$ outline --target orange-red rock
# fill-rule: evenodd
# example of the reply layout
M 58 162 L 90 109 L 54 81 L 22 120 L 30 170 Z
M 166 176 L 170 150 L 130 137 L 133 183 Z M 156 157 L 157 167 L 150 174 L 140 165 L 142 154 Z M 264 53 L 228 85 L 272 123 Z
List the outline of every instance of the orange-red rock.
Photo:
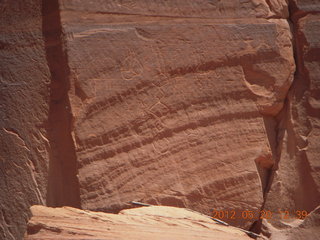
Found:
M 298 4 L 292 14 L 292 18 L 295 32 L 297 68 L 296 76 L 288 97 L 288 104 L 282 116 L 283 117 L 280 123 L 278 139 L 279 139 L 279 161 L 277 169 L 274 174 L 270 191 L 266 198 L 266 203 L 265 208 L 274 212 L 278 212 L 278 210 L 287 211 L 294 213 L 298 211 L 305 211 L 310 212 L 318 206 L 320 201 L 320 150 L 319 146 L 320 132 L 320 59 L 319 53 L 320 43 L 320 38 L 318 33 L 320 30 L 320 13 L 314 12 L 320 7 L 320 3 L 309 1 L 297 1 Z M 312 239 L 312 236 L 304 238 L 304 233 L 309 231 L 300 227 L 291 232 L 292 239 Z M 273 219 L 267 221 L 272 224 L 271 228 L 284 228 L 284 221 L 279 215 Z M 282 233 L 287 230 L 281 230 Z M 312 235 L 314 231 L 310 230 Z M 300 230 L 301 234 L 297 234 Z
M 270 240 L 304 240 L 308 239 L 312 240 L 315 239 L 319 239 L 320 227 L 320 207 L 318 207 L 310 213 L 304 220 L 298 219 L 288 219 L 282 222 L 276 227 L 264 220 L 264 226 L 263 230 Z
M 7 240 L 21 239 L 30 214 L 29 207 L 34 204 L 44 204 L 48 174 L 47 168 L 49 160 L 49 146 L 48 137 L 45 126 L 49 110 L 49 91 L 50 75 L 46 61 L 45 45 L 41 30 L 42 24 L 40 1 L 0 1 L 0 8 L 0 135 L 0 240 Z
M 75 157 L 70 129 L 71 117 L 67 94 L 68 90 L 66 72 L 67 65 L 60 65 L 63 58 L 60 35 L 61 31 L 58 2 L 34 0 L 30 1 L 5 1 L 0 1 L 0 141 L 0 239 L 6 240 L 21 239 L 25 230 L 26 224 L 30 216 L 29 206 L 37 204 L 80 206 L 79 195 L 73 193 L 79 191 L 76 185 Z
M 316 13 L 320 11 L 320 6 L 319 1 L 315 0 L 290 0 L 290 5 L 298 10 L 303 12 Z
M 122 211 L 118 214 L 110 214 L 86 211 L 68 207 L 60 208 L 50 208 L 42 206 L 33 206 L 31 209 L 33 216 L 28 224 L 28 229 L 24 240 L 34 240 L 45 239 L 49 240 L 62 239 L 66 240 L 77 239 L 107 239 L 111 240 L 115 239 L 119 240 L 124 239 L 138 240 L 151 239 L 194 240 L 209 239 L 230 240 L 235 239 L 239 240 L 252 239 L 238 229 L 231 227 L 216 224 L 209 218 L 197 213 L 184 209 L 169 207 L 147 207 Z
M 69 94 L 74 118 L 74 138 L 79 169 L 81 204 L 84 209 L 111 211 L 117 211 L 128 206 L 128 201 L 135 200 L 159 204 L 188 207 L 210 214 L 212 208 L 235 210 L 240 214 L 244 209 L 258 212 L 262 204 L 266 178 L 265 171 L 273 166 L 272 152 L 264 125 L 264 115 L 274 116 L 281 110 L 295 70 L 289 25 L 285 19 L 269 20 L 255 18 L 266 16 L 269 10 L 267 4 L 257 4 L 253 10 L 240 8 L 248 13 L 239 15 L 238 8 L 226 8 L 227 19 L 222 19 L 215 7 L 207 8 L 210 15 L 199 10 L 207 5 L 184 3 L 180 13 L 173 6 L 183 2 L 177 1 L 167 5 L 138 1 L 130 7 L 109 3 L 99 4 L 99 12 L 91 3 L 64 1 L 62 5 L 62 22 L 68 37 L 66 45 L 71 73 L 71 90 Z M 239 218 L 232 223 L 249 227 L 255 219 L 246 220 Z
M 76 0 L 39 0 L 10 2 L 6 0 L 0 2 L 0 108 L 0 190 L 0 239 L 21 239 L 30 212 L 28 208 L 34 204 L 53 206 L 70 206 L 87 209 L 116 212 L 128 207 L 131 199 L 163 205 L 186 207 L 211 215 L 213 209 L 237 212 L 237 219 L 224 218 L 230 223 L 248 228 L 257 220 L 261 208 L 277 212 L 278 208 L 292 211 L 301 210 L 312 211 L 320 204 L 319 141 L 320 137 L 319 86 L 320 4 L 315 0 L 173 0 L 169 1 L 129 0 L 92 1 Z M 264 225 L 286 235 L 281 227 L 284 223 L 275 217 Z M 245 219 L 240 214 L 247 209 L 255 212 L 255 218 Z M 259 231 L 259 221 L 254 225 Z
M 247 1 L 231 0 L 227 1 L 217 0 L 182 0 L 166 1 L 130 0 L 112 0 L 107 2 L 101 1 L 90 2 L 83 0 L 61 0 L 61 8 L 69 13 L 77 15 L 74 11 L 88 16 L 91 14 L 105 14 L 112 15 L 137 16 L 146 17 L 150 16 L 161 17 L 172 17 L 179 18 L 183 17 L 188 18 L 206 18 L 210 19 L 215 18 L 229 19 L 244 18 L 286 18 L 288 15 L 287 1 L 283 0 L 251 0 Z

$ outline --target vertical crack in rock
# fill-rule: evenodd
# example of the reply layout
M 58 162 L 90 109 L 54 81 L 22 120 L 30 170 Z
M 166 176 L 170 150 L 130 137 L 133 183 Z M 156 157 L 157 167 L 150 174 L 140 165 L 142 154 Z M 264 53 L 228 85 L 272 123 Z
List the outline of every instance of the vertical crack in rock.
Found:
M 262 225 L 261 213 L 264 209 L 267 198 L 267 194 L 270 188 L 273 179 L 274 173 L 276 170 L 280 159 L 279 144 L 280 146 L 279 137 L 279 127 L 280 123 L 279 116 L 282 116 L 285 108 L 286 108 L 286 102 L 283 108 L 276 116 L 263 116 L 266 132 L 272 153 L 272 157 L 274 161 L 273 167 L 263 167 L 257 164 L 257 168 L 261 181 L 262 186 L 263 202 L 260 208 L 260 214 L 257 221 L 252 224 L 249 230 L 256 233 L 260 234 Z
M 305 97 L 310 95 L 311 81 L 308 70 L 305 64 L 305 52 L 304 47 L 309 45 L 305 35 L 299 25 L 299 20 L 304 17 L 310 14 L 319 14 L 319 11 L 309 11 L 307 12 L 299 9 L 294 0 L 289 0 L 289 9 L 290 13 L 289 17 L 292 24 L 295 48 L 294 48 L 295 59 L 297 68 L 295 78 L 290 91 L 291 98 L 297 102 L 307 107 L 308 103 L 306 103 Z M 318 206 L 320 196 L 317 190 L 317 185 L 311 174 L 312 171 L 306 153 L 303 149 L 307 149 L 308 145 L 308 139 L 301 139 L 297 132 L 294 131 L 293 121 L 291 119 L 295 113 L 292 111 L 287 111 L 287 122 L 288 138 L 290 133 L 295 145 L 295 153 L 300 160 L 298 168 L 303 175 L 301 179 L 303 186 L 308 186 L 300 189 L 300 196 L 296 200 L 301 209 L 304 209 L 310 212 Z M 311 132 L 312 128 L 311 124 L 308 118 L 306 118 L 305 123 L 308 132 L 307 136 Z M 290 105 L 290 99 L 288 101 Z
M 45 42 L 46 59 L 51 74 L 50 95 L 50 100 L 48 122 L 48 133 L 51 150 L 50 155 L 47 197 L 47 205 L 55 207 L 60 206 L 65 206 L 80 207 L 80 198 L 79 183 L 77 177 L 77 163 L 74 143 L 71 135 L 72 127 L 72 117 L 68 95 L 68 91 L 70 87 L 69 78 L 70 71 L 68 65 L 68 60 L 64 48 L 63 34 L 60 17 L 59 5 L 58 0 L 52 0 L 50 1 L 42 0 L 42 19 L 43 35 Z
M 289 95 L 297 81 L 298 76 L 301 71 L 301 67 L 302 59 L 299 59 L 300 54 L 297 45 L 299 44 L 297 38 L 296 23 L 293 19 L 292 7 L 292 3 L 293 2 L 289 1 L 289 12 L 288 21 L 291 27 L 293 51 L 294 58 L 296 66 L 296 70 L 294 74 L 294 78 L 289 90 L 288 90 L 286 98 L 285 98 L 283 107 L 279 113 L 275 116 L 264 116 L 264 123 L 266 131 L 272 152 L 272 155 L 274 160 L 274 164 L 272 168 L 264 170 L 263 175 L 265 179 L 262 179 L 263 187 L 263 197 L 264 197 L 260 212 L 265 209 L 265 206 L 268 198 L 268 194 L 270 190 L 276 173 L 278 169 L 282 151 L 282 146 L 285 130 L 288 129 L 288 124 L 290 121 L 289 117 L 290 113 L 290 106 Z M 250 231 L 260 234 L 262 230 L 262 219 L 259 215 L 259 219 L 251 225 Z M 292 128 L 290 129 L 292 133 Z M 261 176 L 260 170 L 260 178 Z
M 291 98 L 301 99 L 304 96 L 310 85 L 310 81 L 309 74 L 304 64 L 303 55 L 303 46 L 308 45 L 304 35 L 299 30 L 299 19 L 309 14 L 314 14 L 314 12 L 305 12 L 298 9 L 294 0 L 289 0 L 288 4 L 289 10 L 289 14 L 288 21 L 291 27 L 291 31 L 293 38 L 293 51 L 296 68 L 293 81 L 285 99 L 284 106 L 280 112 L 274 117 L 263 118 L 265 121 L 265 125 L 275 162 L 273 167 L 268 171 L 266 179 L 266 183 L 263 194 L 264 195 L 264 199 L 261 210 L 264 210 L 266 202 L 268 198 L 268 194 L 271 189 L 276 173 L 278 169 L 283 149 L 283 142 L 286 130 L 288 137 L 286 138 L 290 139 L 290 145 L 293 151 L 296 151 L 299 145 L 294 129 L 292 118 L 291 106 L 292 102 Z M 314 180 L 310 174 L 310 167 L 308 163 L 305 151 L 301 151 L 299 155 L 301 159 L 300 168 L 305 174 L 305 186 L 308 186 L 305 191 L 300 194 L 312 197 L 312 193 L 316 192 Z M 262 227 L 262 219 L 260 219 L 251 226 L 250 230 L 257 233 L 261 233 Z M 304 205 L 305 209 L 309 205 Z M 313 196 L 317 198 L 319 196 Z
M 266 200 L 267 202 L 268 193 L 270 189 L 276 172 L 278 168 L 279 162 L 281 157 L 282 143 L 284 135 L 284 131 L 285 125 L 287 121 L 287 115 L 289 110 L 288 107 L 288 93 L 282 109 L 276 116 L 264 116 L 264 123 L 270 146 L 272 152 L 272 156 L 274 160 L 274 165 L 269 169 L 260 169 L 260 173 L 262 170 L 264 175 L 259 177 L 264 177 L 263 188 L 263 202 L 261 206 L 260 211 L 259 219 L 252 224 L 250 231 L 260 234 L 262 227 L 262 222 L 261 213 L 265 208 Z

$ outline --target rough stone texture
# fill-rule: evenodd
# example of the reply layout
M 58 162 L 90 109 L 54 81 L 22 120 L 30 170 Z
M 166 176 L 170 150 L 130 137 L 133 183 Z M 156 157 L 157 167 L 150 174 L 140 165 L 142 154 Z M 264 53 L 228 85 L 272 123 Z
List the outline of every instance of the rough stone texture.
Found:
M 187 207 L 209 214 L 212 208 L 229 211 L 236 210 L 238 216 L 245 210 L 252 210 L 257 214 L 261 208 L 277 213 L 278 209 L 294 211 L 299 210 L 313 211 L 320 203 L 320 169 L 319 162 L 320 114 L 319 85 L 320 5 L 318 0 L 173 0 L 169 1 L 129 0 L 93 1 L 77 0 L 0 1 L 0 104 L 1 108 L 0 129 L 0 239 L 21 239 L 29 213 L 29 205 L 42 204 L 55 207 L 65 205 L 87 209 L 117 212 L 130 206 L 127 201 L 136 200 L 157 204 Z M 285 223 L 276 216 L 264 225 L 272 229 L 282 234 Z M 256 219 L 224 219 L 232 224 L 249 228 Z M 259 230 L 261 222 L 256 222 L 253 228 Z
M 262 205 L 264 184 L 267 180 L 265 171 L 273 166 L 272 153 L 265 128 L 263 115 L 276 115 L 281 109 L 295 71 L 289 26 L 286 20 L 255 19 L 265 9 L 262 4 L 247 13 L 252 19 L 231 20 L 239 15 L 230 10 L 226 14 L 231 19 L 210 18 L 197 10 L 197 4 L 192 8 L 186 3 L 186 9 L 173 18 L 174 12 L 168 11 L 166 7 L 174 11 L 173 7 L 149 4 L 139 0 L 132 8 L 113 8 L 113 4 L 101 4 L 98 11 L 93 5 L 71 1 L 63 1 L 62 22 L 68 38 L 66 43 L 72 83 L 70 95 L 71 105 L 74 116 L 74 137 L 79 168 L 81 204 L 84 209 L 109 211 L 115 212 L 125 207 L 130 200 L 137 200 L 164 205 L 188 207 L 210 214 L 212 208 L 242 211 L 248 209 L 257 212 Z M 249 227 L 254 222 L 238 218 L 233 224 Z M 138 16 L 124 11 L 137 8 Z M 209 8 L 213 16 L 217 10 Z M 167 12 L 169 17 L 164 17 L 162 12 Z
M 119 240 L 123 239 L 140 240 L 158 239 L 179 240 L 195 240 L 208 239 L 231 240 L 235 239 L 239 240 L 252 239 L 236 228 L 219 225 L 215 223 L 210 219 L 198 213 L 191 212 L 185 209 L 169 207 L 147 207 L 127 210 L 123 210 L 117 215 L 80 210 L 68 207 L 60 208 L 50 208 L 42 206 L 32 206 L 32 212 L 33 216 L 28 225 L 28 229 L 24 240 L 37 240 L 44 239 L 48 240 L 61 239 L 65 240 L 78 239 L 98 239 Z
M 20 1 L 0 1 L 0 8 L 0 137 L 0 240 L 21 239 L 30 215 L 29 209 L 31 205 L 38 204 L 59 205 L 80 206 L 79 195 L 79 187 L 75 187 L 77 183 L 74 152 L 72 148 L 72 139 L 70 131 L 71 117 L 67 95 L 68 87 L 60 66 L 55 63 L 60 63 L 63 55 L 60 41 L 61 24 L 56 21 L 60 19 L 57 1 L 45 1 L 47 5 L 38 0 L 26 1 Z
M 85 13 L 121 15 L 142 16 L 174 17 L 177 18 L 181 17 L 190 18 L 221 18 L 225 19 L 246 18 L 275 18 L 279 17 L 286 18 L 288 15 L 287 1 L 283 0 L 251 0 L 247 1 L 231 0 L 185 0 L 163 1 L 133 0 L 112 0 L 107 2 L 102 0 L 94 1 L 89 2 L 85 0 L 61 0 L 61 6 L 64 10 L 72 12 L 76 11 L 83 14 Z
M 297 1 L 297 5 L 293 4 L 291 20 L 292 18 L 296 40 L 296 47 L 297 71 L 294 83 L 289 93 L 287 105 L 280 119 L 279 130 L 279 150 L 280 157 L 277 171 L 275 173 L 273 178 L 270 192 L 267 197 L 265 208 L 276 212 L 280 209 L 287 210 L 291 212 L 305 210 L 310 212 L 318 206 L 320 202 L 320 150 L 319 146 L 320 132 L 320 37 L 320 13 L 318 12 L 320 3 L 315 1 Z M 284 223 L 283 219 L 276 217 L 268 221 L 276 228 L 282 229 L 287 227 Z M 290 239 L 314 239 L 312 238 L 305 238 L 300 234 L 296 235 L 292 234 Z M 299 230 L 294 230 L 294 234 Z
M 315 13 L 318 11 L 320 11 L 320 5 L 318 0 L 291 0 L 289 1 L 291 5 L 295 5 L 297 9 L 304 12 Z
M 0 130 L 0 230 L 0 240 L 7 240 L 20 239 L 23 235 L 28 218 L 30 214 L 29 207 L 34 204 L 44 204 L 46 191 L 48 156 L 48 141 L 44 124 L 47 118 L 49 107 L 48 101 L 49 97 L 49 90 L 48 86 L 50 82 L 49 71 L 46 62 L 45 50 L 41 27 L 42 26 L 40 1 L 32 1 L 4 1 L 0 1 Z
M 320 207 L 318 207 L 310 213 L 304 220 L 298 220 L 282 222 L 282 228 L 280 229 L 275 227 L 271 224 L 264 220 L 264 225 L 263 230 L 267 236 L 268 235 L 270 240 L 310 240 L 319 239 L 320 227 Z

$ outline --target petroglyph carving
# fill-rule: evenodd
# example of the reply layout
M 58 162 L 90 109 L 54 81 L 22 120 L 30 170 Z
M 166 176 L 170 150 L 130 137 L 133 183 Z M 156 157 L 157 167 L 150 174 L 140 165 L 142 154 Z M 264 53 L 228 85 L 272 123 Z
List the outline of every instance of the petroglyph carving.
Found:
M 141 63 L 138 59 L 135 53 L 131 52 L 130 52 L 129 56 L 124 59 L 121 66 L 121 75 L 124 80 L 130 80 L 141 75 L 143 71 L 143 68 Z

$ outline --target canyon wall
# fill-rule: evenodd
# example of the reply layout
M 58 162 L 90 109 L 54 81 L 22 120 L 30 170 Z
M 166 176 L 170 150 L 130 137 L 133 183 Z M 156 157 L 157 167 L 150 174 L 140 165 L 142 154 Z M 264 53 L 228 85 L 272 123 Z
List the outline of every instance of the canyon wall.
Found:
M 277 115 L 282 108 L 295 71 L 291 34 L 285 11 L 280 16 L 273 12 L 266 3 L 239 3 L 235 1 L 216 5 L 206 1 L 172 1 L 168 4 L 148 1 L 132 1 L 125 4 L 114 1 L 97 5 L 81 1 L 61 1 L 61 22 L 67 35 L 65 48 L 67 48 L 71 88 L 69 94 L 74 121 L 73 133 L 78 163 L 81 205 L 85 209 L 114 212 L 130 206 L 128 202 L 134 200 L 155 204 L 186 207 L 210 214 L 213 209 L 233 209 L 239 214 L 244 208 L 258 213 L 263 203 L 263 192 L 268 180 L 268 171 L 272 168 L 274 161 L 267 131 L 264 125 L 265 118 Z M 253 220 L 236 219 L 233 224 L 249 228 Z
M 218 210 L 234 211 L 238 218 L 223 219 L 233 225 L 257 231 L 264 227 L 267 235 L 272 236 L 271 227 L 283 228 L 279 215 L 265 222 L 258 221 L 260 210 L 265 209 L 277 214 L 279 209 L 294 211 L 299 210 L 313 211 L 320 203 L 320 150 L 319 146 L 320 124 L 319 20 L 320 3 L 310 0 L 300 1 L 270 0 L 240 1 L 188 0 L 158 1 L 136 0 L 89 1 L 79 0 L 30 1 L 26 3 L 22 1 L 0 3 L 1 18 L 0 39 L 1 120 L 0 183 L 3 190 L 0 194 L 0 239 L 21 239 L 30 214 L 29 207 L 35 203 L 53 207 L 68 206 L 91 210 L 116 213 L 131 206 L 128 202 L 134 200 L 159 205 L 185 207 L 210 215 L 213 209 Z M 256 218 L 246 219 L 240 216 L 244 210 L 254 211 Z
M 265 208 L 270 210 L 276 212 L 280 209 L 288 211 L 290 215 L 295 212 L 304 210 L 310 212 L 316 208 L 319 204 L 320 198 L 320 149 L 319 145 L 320 135 L 320 54 L 320 38 L 319 34 L 320 28 L 320 4 L 315 1 L 297 1 L 291 3 L 291 14 L 290 18 L 295 39 L 295 50 L 297 70 L 293 84 L 288 94 L 286 106 L 278 117 L 278 137 L 277 162 L 274 168 L 270 182 L 270 192 L 267 194 Z M 287 227 L 275 219 L 270 219 L 269 222 L 281 229 Z M 290 236 L 293 240 L 297 232 L 294 230 Z
M 29 207 L 35 204 L 45 204 L 45 200 L 48 175 L 48 168 L 50 156 L 48 136 L 46 125 L 49 111 L 50 79 L 50 73 L 47 65 L 45 47 L 45 43 L 42 36 L 42 18 L 40 1 L 0 1 L 0 110 L 0 190 L 0 240 L 6 240 L 21 239 L 30 214 Z

